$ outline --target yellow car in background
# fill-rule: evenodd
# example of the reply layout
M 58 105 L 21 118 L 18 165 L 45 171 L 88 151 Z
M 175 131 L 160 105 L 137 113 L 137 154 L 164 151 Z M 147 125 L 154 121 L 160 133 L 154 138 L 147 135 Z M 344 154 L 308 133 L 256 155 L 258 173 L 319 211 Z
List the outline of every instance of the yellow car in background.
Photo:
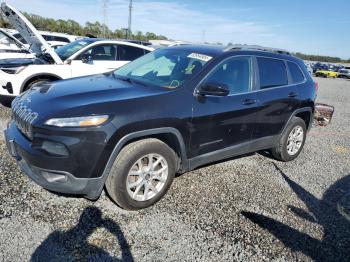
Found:
M 332 71 L 328 70 L 318 70 L 317 72 L 316 70 L 315 76 L 318 77 L 332 78 L 336 78 L 340 75 L 338 74 L 340 73 Z

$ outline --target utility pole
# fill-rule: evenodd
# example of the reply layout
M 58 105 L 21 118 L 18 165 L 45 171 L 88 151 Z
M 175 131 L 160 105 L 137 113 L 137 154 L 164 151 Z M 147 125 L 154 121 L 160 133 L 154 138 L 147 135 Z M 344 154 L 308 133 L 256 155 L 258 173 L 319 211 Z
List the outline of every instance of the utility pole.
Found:
M 103 37 L 108 37 L 107 26 L 108 28 L 108 14 L 109 0 L 103 0 L 102 3 L 103 20 Z
M 132 14 L 133 4 L 133 0 L 130 0 L 129 9 L 129 13 L 128 28 L 128 37 L 127 37 L 128 39 L 131 38 L 132 33 L 131 29 L 132 23 Z

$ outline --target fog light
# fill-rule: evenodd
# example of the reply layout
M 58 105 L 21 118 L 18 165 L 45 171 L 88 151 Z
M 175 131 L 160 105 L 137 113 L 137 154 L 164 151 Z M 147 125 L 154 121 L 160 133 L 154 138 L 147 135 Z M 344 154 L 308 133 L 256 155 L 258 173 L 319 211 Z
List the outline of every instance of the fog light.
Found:
M 69 153 L 67 149 L 64 144 L 48 141 L 44 141 L 41 146 L 41 148 L 50 154 L 60 156 L 69 156 Z

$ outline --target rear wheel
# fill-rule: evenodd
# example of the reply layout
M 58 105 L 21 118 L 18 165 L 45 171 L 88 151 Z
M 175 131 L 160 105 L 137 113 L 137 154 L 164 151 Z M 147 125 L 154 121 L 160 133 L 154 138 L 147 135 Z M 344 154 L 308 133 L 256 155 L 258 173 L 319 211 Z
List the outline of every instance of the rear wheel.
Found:
M 281 136 L 279 144 L 274 148 L 271 151 L 274 157 L 278 160 L 286 162 L 291 161 L 298 157 L 302 150 L 305 143 L 307 129 L 304 120 L 298 117 L 294 117 L 290 122 Z
M 116 159 L 106 183 L 106 188 L 109 195 L 117 205 L 125 209 L 132 210 L 136 210 L 149 207 L 161 199 L 165 194 L 169 188 L 175 176 L 176 156 L 175 152 L 162 141 L 155 139 L 146 139 L 131 143 L 123 148 Z

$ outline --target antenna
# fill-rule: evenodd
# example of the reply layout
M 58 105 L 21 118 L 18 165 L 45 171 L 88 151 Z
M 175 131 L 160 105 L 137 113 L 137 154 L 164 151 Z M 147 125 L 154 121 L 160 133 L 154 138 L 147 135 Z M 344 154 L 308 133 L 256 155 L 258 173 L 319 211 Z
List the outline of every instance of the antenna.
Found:
M 127 37 L 128 39 L 131 38 L 132 30 L 131 32 L 132 20 L 132 14 L 133 4 L 133 0 L 130 0 L 129 9 L 129 13 L 128 28 L 128 32 Z
M 106 39 L 108 33 L 107 29 L 108 27 L 108 12 L 109 0 L 102 0 L 102 4 L 103 20 L 103 37 L 105 37 Z

